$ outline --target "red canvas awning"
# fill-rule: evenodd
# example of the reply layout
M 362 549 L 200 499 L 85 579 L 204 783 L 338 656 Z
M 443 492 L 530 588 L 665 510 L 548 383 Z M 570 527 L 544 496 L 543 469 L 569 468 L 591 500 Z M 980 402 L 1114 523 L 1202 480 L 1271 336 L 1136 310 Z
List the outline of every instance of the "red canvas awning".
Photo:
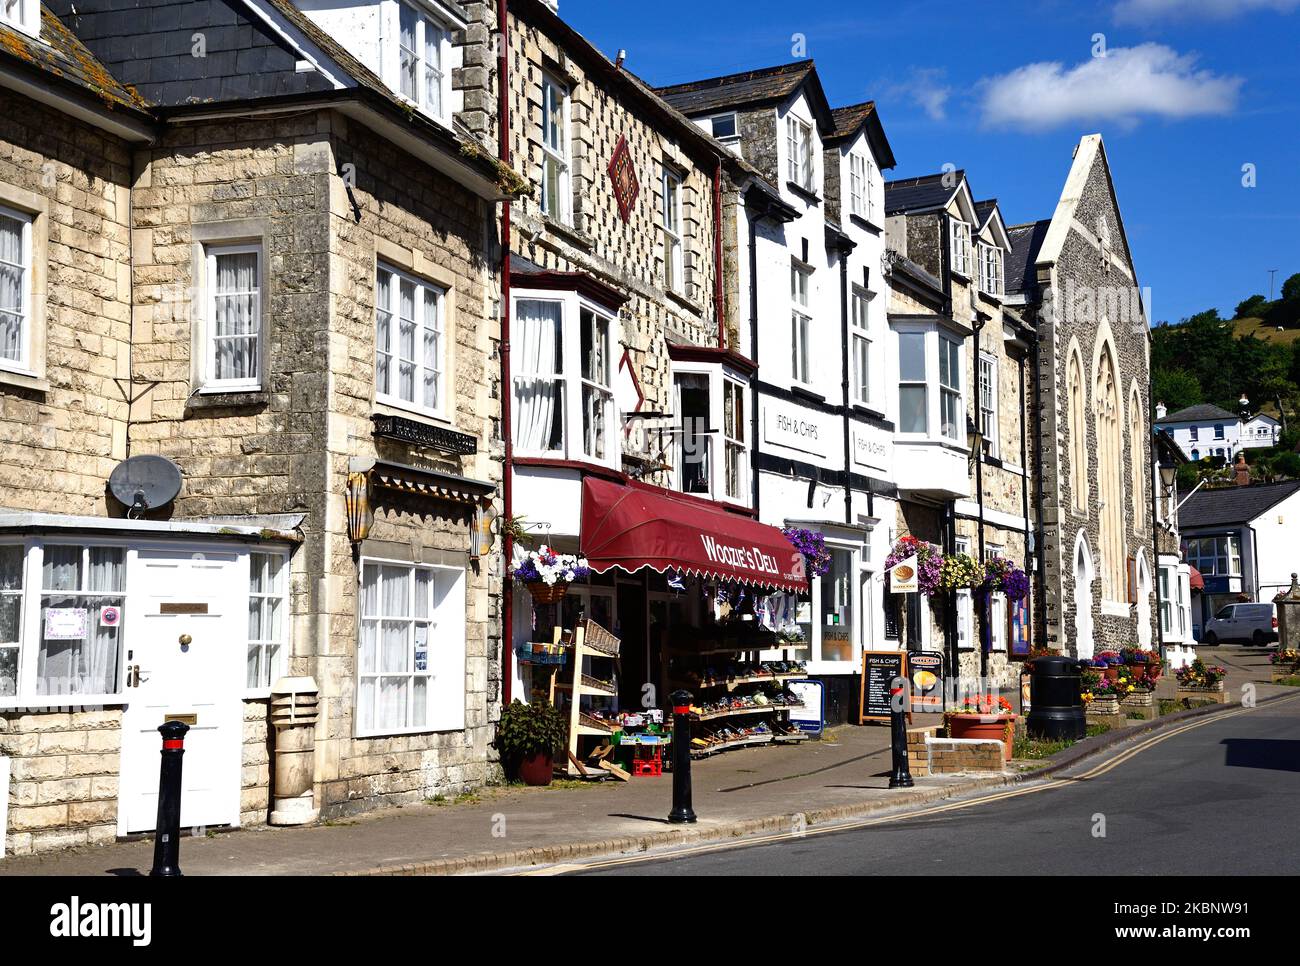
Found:
M 671 568 L 680 572 L 793 590 L 807 590 L 802 558 L 778 528 L 662 491 L 587 477 L 583 482 L 580 548 L 594 572 L 603 573 L 616 567 L 632 573 L 646 566 L 661 573 Z
M 1197 568 L 1193 567 L 1189 567 L 1190 571 L 1189 588 L 1193 590 L 1205 591 L 1205 584 L 1203 576 Z

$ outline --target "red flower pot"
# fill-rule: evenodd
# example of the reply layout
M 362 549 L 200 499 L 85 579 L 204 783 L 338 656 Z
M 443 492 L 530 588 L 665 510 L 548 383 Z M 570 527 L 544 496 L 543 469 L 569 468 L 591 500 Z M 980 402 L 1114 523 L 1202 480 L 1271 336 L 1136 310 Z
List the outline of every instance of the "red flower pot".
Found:
M 551 783 L 553 775 L 553 756 L 549 753 L 539 753 L 521 758 L 518 768 L 518 776 L 527 786 L 547 786 Z
M 1121 669 L 1118 665 L 1107 665 L 1103 670 L 1105 676 L 1108 680 L 1117 681 L 1120 675 Z
M 1011 760 L 1014 731 L 1013 723 L 1017 717 L 1013 714 L 990 715 L 968 714 L 948 714 L 946 718 L 949 738 L 995 740 L 1001 742 L 1004 747 L 1004 760 Z
M 1144 664 L 1136 664 L 1134 665 L 1129 665 L 1128 669 L 1134 681 L 1140 681 L 1145 679 L 1147 672 L 1147 666 Z

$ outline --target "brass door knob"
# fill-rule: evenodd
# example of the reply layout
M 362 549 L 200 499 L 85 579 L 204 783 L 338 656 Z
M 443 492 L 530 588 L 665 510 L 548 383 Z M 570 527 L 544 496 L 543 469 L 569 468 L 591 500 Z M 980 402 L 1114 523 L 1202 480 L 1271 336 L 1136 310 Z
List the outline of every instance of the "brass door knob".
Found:
M 179 636 L 178 640 L 181 646 L 189 646 L 192 642 L 192 638 L 190 634 L 184 633 Z

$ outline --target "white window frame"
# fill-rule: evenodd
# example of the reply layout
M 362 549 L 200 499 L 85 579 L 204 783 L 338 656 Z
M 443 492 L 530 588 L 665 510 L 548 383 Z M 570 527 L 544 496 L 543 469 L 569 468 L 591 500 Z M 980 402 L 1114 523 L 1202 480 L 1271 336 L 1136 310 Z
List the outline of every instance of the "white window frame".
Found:
M 16 359 L 0 358 L 0 369 L 27 375 L 34 375 L 33 352 L 34 333 L 33 328 L 34 314 L 33 309 L 34 297 L 33 232 L 34 214 L 0 204 L 0 214 L 20 223 L 20 263 L 15 267 L 19 270 L 21 278 L 18 304 L 12 307 L 0 306 L 8 315 L 11 311 L 19 319 L 19 341 L 20 357 Z
M 674 362 L 671 375 L 674 414 L 681 415 L 679 376 L 703 376 L 707 381 L 709 397 L 706 432 L 698 434 L 704 442 L 708 471 L 708 491 L 690 491 L 695 495 L 747 508 L 752 500 L 749 455 L 752 442 L 749 437 L 753 400 L 750 382 L 741 374 L 721 365 L 698 362 Z M 685 493 L 682 471 L 685 459 L 685 431 L 679 419 L 673 438 L 673 473 L 672 488 Z M 740 437 L 734 437 L 727 430 L 726 393 L 729 387 L 741 394 L 743 410 L 739 425 Z M 727 457 L 730 449 L 738 449 L 738 494 L 729 494 L 727 486 Z
M 872 352 L 873 341 L 871 337 L 870 318 L 870 306 L 873 294 L 856 288 L 851 293 L 850 357 L 852 368 L 852 400 L 859 405 L 868 406 L 873 405 Z
M 579 353 L 579 367 L 576 373 L 580 394 L 582 454 L 585 459 L 606 465 L 619 459 L 620 443 L 613 423 L 614 401 L 614 375 L 615 321 L 611 315 L 588 305 L 581 305 L 578 314 L 578 338 L 576 348 Z M 583 372 L 582 367 L 586 361 L 582 356 L 581 340 L 585 318 L 588 314 L 592 320 L 593 347 L 596 353 L 595 364 L 604 366 L 604 382 L 594 367 L 589 374 Z M 586 399 L 589 392 L 593 400 L 599 401 L 599 411 L 588 411 Z M 593 450 L 602 440 L 606 451 L 603 455 Z M 603 333 L 603 347 L 595 348 L 596 339 Z M 588 435 L 588 416 L 593 414 Z
M 685 294 L 684 240 L 682 213 L 682 178 L 675 172 L 665 167 L 662 172 L 661 183 L 661 201 L 663 209 L 664 260 L 665 288 L 677 294 Z
M 541 76 L 541 130 L 539 140 L 543 157 L 540 200 L 542 214 L 564 225 L 572 224 L 572 193 L 570 185 L 571 158 L 570 121 L 570 94 L 568 88 L 550 74 L 543 72 Z M 552 164 L 557 167 L 555 190 L 559 196 L 553 199 L 550 194 L 548 170 Z M 551 122 L 557 98 L 559 102 L 560 127 L 552 132 Z
M 0 542 L 0 552 L 15 548 L 18 552 L 18 566 L 17 571 L 18 587 L 9 589 L 0 589 L 0 600 L 17 599 L 17 609 L 15 641 L 0 641 L 0 652 L 12 651 L 14 659 L 14 693 L 10 695 L 0 692 L 0 702 L 8 700 L 18 700 L 21 694 L 22 678 L 25 667 L 23 649 L 25 620 L 27 611 L 26 594 L 28 586 L 27 575 L 27 546 L 21 542 Z
M 446 329 L 446 312 L 447 290 L 431 281 L 409 273 L 388 262 L 378 260 L 374 284 L 375 302 L 374 332 L 376 357 L 374 371 L 376 402 L 399 409 L 442 419 L 447 415 L 449 353 Z M 415 326 L 415 359 L 405 360 L 401 359 L 401 286 L 404 281 L 414 287 Z M 412 400 L 404 399 L 400 394 L 400 367 L 404 361 L 414 365 Z M 434 374 L 437 391 L 436 405 L 430 407 L 423 401 L 425 380 L 431 370 Z M 423 350 L 425 340 L 431 332 L 437 340 L 438 346 L 434 368 L 429 367 Z M 389 273 L 392 278 L 389 288 L 389 306 L 380 307 L 379 273 Z M 388 358 L 388 391 L 380 390 L 380 355 Z M 380 346 L 380 312 L 388 315 L 388 345 Z M 426 316 L 426 295 L 429 291 L 435 295 L 433 326 Z
M 56 532 L 21 540 L 4 541 L 6 546 L 19 546 L 23 553 L 21 598 L 19 625 L 17 694 L 0 696 L 0 709 L 33 708 L 122 704 L 125 694 L 126 644 L 130 626 L 130 583 L 135 547 L 123 540 Z M 44 586 L 44 554 L 46 546 L 75 546 L 83 551 L 82 588 L 89 570 L 84 563 L 90 549 L 120 549 L 123 554 L 123 590 L 114 592 L 93 592 L 84 590 L 57 592 L 58 596 L 120 597 L 120 613 L 124 617 L 118 634 L 115 691 L 99 693 L 40 693 L 37 689 L 37 673 L 43 633 L 42 617 L 43 613 L 42 598 L 48 594 Z
M 793 114 L 787 114 L 786 120 L 787 170 L 788 180 L 808 192 L 813 192 L 815 184 L 815 162 L 812 137 L 812 125 Z
M 616 468 L 621 465 L 621 445 L 616 423 L 617 414 L 613 391 L 618 362 L 615 356 L 621 343 L 618 314 L 575 293 L 518 288 L 512 291 L 512 313 L 518 314 L 515 307 L 519 302 L 536 301 L 560 304 L 562 349 L 557 374 L 543 373 L 539 375 L 522 370 L 522 352 L 511 357 L 517 360 L 511 375 L 512 381 L 541 378 L 560 382 L 563 411 L 561 446 L 555 450 L 535 450 L 514 441 L 514 452 L 520 456 L 553 459 L 567 459 Z M 605 415 L 606 456 L 597 459 L 585 454 L 583 387 L 594 388 L 596 384 L 582 378 L 581 357 L 581 313 L 585 309 L 608 321 L 608 359 L 610 378 Z M 520 403 L 517 395 L 511 398 L 519 425 Z
M 998 386 L 999 366 L 997 357 L 987 352 L 980 352 L 979 359 L 978 402 L 979 414 L 979 428 L 988 444 L 987 454 L 996 458 L 1000 451 L 999 443 Z
M 741 140 L 738 114 L 734 112 L 724 112 L 704 119 L 708 122 L 710 135 L 716 140 L 735 151 L 738 151 Z M 716 121 L 722 118 L 730 118 L 732 122 L 734 133 L 730 135 L 720 135 L 716 129 Z
M 1007 630 L 1008 620 L 1006 595 L 1001 592 L 996 592 L 990 595 L 988 604 L 989 610 L 990 653 L 1007 652 Z
M 282 551 L 254 550 L 249 552 L 249 597 L 250 611 L 255 602 L 260 611 L 259 622 L 264 632 L 269 625 L 269 615 L 273 613 L 272 602 L 279 600 L 278 620 L 271 633 L 254 638 L 250 635 L 247 642 L 247 652 L 249 656 L 255 648 L 258 652 L 258 682 L 250 683 L 245 675 L 245 697 L 267 697 L 275 681 L 286 673 L 289 647 L 288 628 L 290 623 L 288 582 L 289 572 L 289 555 Z M 264 580 L 270 580 L 270 563 L 274 559 L 280 561 L 273 585 L 262 591 L 254 590 L 251 569 L 255 565 L 260 567 Z M 267 655 L 273 647 L 277 652 L 269 661 Z
M 971 224 L 956 218 L 950 218 L 952 271 L 970 279 L 972 273 L 971 258 Z
M 1225 426 L 1222 424 L 1214 424 L 1214 439 L 1217 441 L 1226 439 L 1226 435 Z
M 20 31 L 34 38 L 39 38 L 40 17 L 38 0 L 0 0 L 0 22 Z
M 357 697 L 354 703 L 354 737 L 359 738 L 458 731 L 465 728 L 466 678 L 466 577 L 464 568 L 364 556 L 361 560 L 361 582 L 365 579 L 367 566 L 402 568 L 408 571 L 409 615 L 364 615 L 362 585 L 358 585 L 356 681 Z M 417 676 L 426 679 L 425 724 L 411 726 L 414 688 L 408 684 L 407 725 L 398 729 L 363 723 L 361 715 L 361 689 L 367 680 L 375 681 L 375 699 L 371 706 L 373 712 L 378 709 L 379 679 L 400 676 L 412 683 Z M 380 670 L 382 638 L 376 633 L 374 671 L 364 670 L 363 635 L 367 621 L 404 621 L 408 627 L 408 671 L 384 672 Z M 415 574 L 418 569 L 435 575 L 428 585 L 430 595 L 434 594 L 438 575 L 445 575 L 452 583 L 445 596 L 442 613 L 436 613 L 432 595 L 428 603 L 427 618 L 416 617 Z M 459 693 L 460 705 L 438 706 L 435 681 L 440 675 L 450 676 L 451 691 Z M 426 642 L 428 657 L 425 672 L 414 669 L 417 624 L 427 625 Z M 435 670 L 434 654 L 447 659 L 445 668 Z
M 425 5 L 414 0 L 397 0 L 393 29 L 392 58 L 394 83 L 390 86 L 400 98 L 415 106 L 423 113 L 444 123 L 450 124 L 450 103 L 452 94 L 450 57 L 451 51 L 451 27 L 437 16 Z M 414 51 L 402 44 L 402 17 L 405 12 L 415 17 Z M 407 76 L 402 68 L 403 58 L 409 54 L 414 63 L 414 89 L 411 93 L 402 89 Z M 429 66 L 429 35 L 430 30 L 437 31 L 438 62 L 436 66 Z M 433 104 L 430 95 L 431 80 L 436 83 L 437 103 Z
M 203 244 L 204 266 L 204 311 L 205 319 L 203 335 L 200 392 L 217 393 L 259 391 L 263 386 L 266 359 L 268 355 L 266 342 L 268 329 L 265 309 L 266 299 L 266 258 L 264 245 L 259 241 L 237 243 L 207 243 Z M 253 305 L 257 315 L 255 360 L 256 376 L 244 378 L 217 378 L 216 373 L 216 285 L 217 275 L 216 264 L 219 256 L 254 253 L 257 257 L 257 284 Z
M 965 449 L 966 444 L 964 354 L 962 350 L 965 336 L 930 322 L 909 321 L 892 323 L 894 336 L 899 338 L 899 425 L 896 436 L 900 442 L 931 442 Z M 922 432 L 903 431 L 901 424 L 902 389 L 921 387 L 926 390 L 926 430 Z M 902 336 L 923 336 L 925 380 L 905 379 L 902 367 L 901 340 Z M 941 354 L 948 346 L 952 346 L 948 361 L 957 367 L 949 373 L 955 376 L 955 383 L 944 383 L 942 377 Z M 944 431 L 944 405 L 946 399 L 955 416 L 948 433 Z
M 813 370 L 810 359 L 812 348 L 812 298 L 811 294 L 813 273 L 811 269 L 792 262 L 791 267 L 791 334 L 792 358 L 791 378 L 794 383 L 810 387 L 813 383 Z
M 872 161 L 864 152 L 854 150 L 849 153 L 849 207 L 851 213 L 867 221 L 871 221 L 872 213 Z
M 978 247 L 980 262 L 980 270 L 979 285 L 981 291 L 988 295 L 1000 297 L 1003 293 L 1003 260 L 1002 251 L 998 246 L 983 242 L 979 242 Z
M 1239 542 L 1235 534 L 1219 534 L 1218 535 L 1190 536 L 1185 538 L 1186 550 L 1184 555 L 1188 563 L 1205 575 L 1241 577 L 1241 558 Z M 1220 569 L 1220 560 L 1227 569 Z

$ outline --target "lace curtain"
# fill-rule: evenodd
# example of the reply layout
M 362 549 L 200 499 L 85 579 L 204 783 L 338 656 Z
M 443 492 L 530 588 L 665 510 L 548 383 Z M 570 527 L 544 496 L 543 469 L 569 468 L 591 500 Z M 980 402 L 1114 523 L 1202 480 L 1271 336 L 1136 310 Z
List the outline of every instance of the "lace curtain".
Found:
M 37 658 L 37 694 L 105 694 L 117 691 L 120 621 L 112 626 L 102 626 L 100 618 L 101 607 L 109 606 L 122 607 L 125 576 L 125 553 L 121 548 L 93 547 L 86 551 L 76 546 L 48 546 L 44 549 L 42 611 L 42 642 Z M 69 609 L 85 611 L 86 633 L 81 639 L 44 638 L 44 614 L 49 609 Z
M 517 375 L 514 380 L 515 398 L 514 446 L 526 451 L 543 452 L 560 448 L 562 441 L 561 427 L 563 422 L 562 381 L 555 377 L 562 374 L 562 305 L 556 301 L 521 300 L 516 303 L 515 324 L 518 335 Z

